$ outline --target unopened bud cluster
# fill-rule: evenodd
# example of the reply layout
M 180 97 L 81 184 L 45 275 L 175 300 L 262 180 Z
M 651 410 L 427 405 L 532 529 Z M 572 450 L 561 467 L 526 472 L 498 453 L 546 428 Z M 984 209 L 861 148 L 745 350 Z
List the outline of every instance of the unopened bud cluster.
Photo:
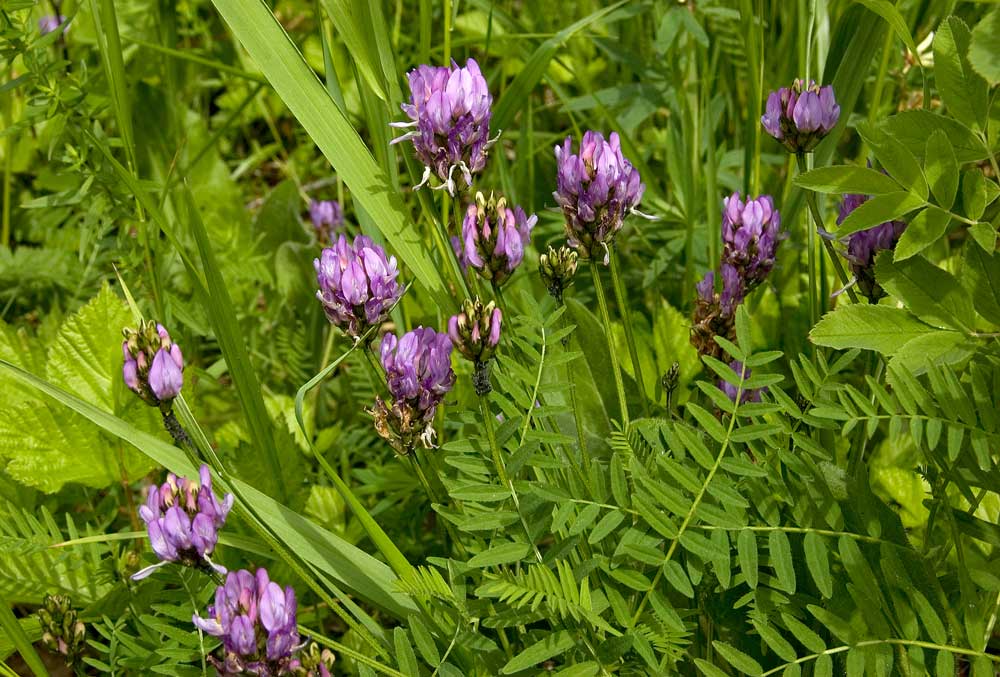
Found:
M 561 246 L 558 250 L 550 246 L 546 252 L 539 257 L 539 270 L 541 278 L 549 293 L 556 301 L 561 303 L 564 291 L 572 285 L 577 269 L 579 256 L 576 251 L 566 246 Z
M 78 618 L 76 610 L 72 608 L 71 600 L 67 597 L 60 595 L 46 595 L 41 608 L 36 612 L 39 619 L 42 633 L 41 642 L 51 652 L 60 654 L 65 657 L 67 665 L 72 666 L 80 657 L 85 647 L 85 638 L 86 630 L 84 625 Z
M 840 107 L 836 101 L 832 86 L 819 87 L 813 80 L 806 84 L 804 80 L 796 79 L 791 87 L 783 87 L 776 91 L 772 91 L 768 97 L 764 114 L 761 119 L 763 127 L 772 137 L 781 142 L 791 153 L 800 154 L 812 151 L 816 146 L 837 124 L 840 114 Z
M 520 206 L 510 207 L 504 197 L 495 197 L 492 193 L 488 199 L 479 191 L 474 203 L 469 205 L 462 226 L 462 238 L 455 248 L 464 267 L 474 269 L 484 278 L 498 285 L 506 281 L 523 260 L 524 250 L 530 241 L 530 233 L 537 221 L 537 215 L 528 217 Z
M 460 313 L 450 318 L 448 334 L 455 348 L 474 365 L 473 384 L 478 395 L 484 395 L 490 392 L 491 388 L 489 380 L 489 363 L 499 342 L 502 320 L 502 314 L 493 301 L 484 305 L 478 297 L 474 300 L 466 300 Z

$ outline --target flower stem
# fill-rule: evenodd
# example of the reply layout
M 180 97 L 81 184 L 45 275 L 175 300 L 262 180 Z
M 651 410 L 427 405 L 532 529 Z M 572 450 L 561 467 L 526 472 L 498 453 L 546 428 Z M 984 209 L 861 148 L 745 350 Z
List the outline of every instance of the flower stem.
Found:
M 853 288 L 848 285 L 848 278 L 840 258 L 834 249 L 832 243 L 825 238 L 821 238 L 842 286 L 846 288 L 847 293 L 852 303 L 858 303 L 859 300 Z M 806 189 L 806 201 L 815 224 L 818 229 L 823 223 L 814 192 Z M 804 153 L 797 156 L 799 174 L 807 170 Z M 814 231 L 810 230 L 810 238 Z M 812 247 L 810 247 L 810 255 L 812 255 Z M 812 272 L 812 264 L 809 268 Z
M 507 486 L 510 492 L 514 507 L 530 544 L 538 561 L 543 562 L 541 554 L 534 542 L 527 524 L 521 512 L 518 498 L 512 482 L 507 474 L 506 468 L 495 434 L 492 415 L 490 410 L 488 394 L 478 397 L 481 412 L 493 462 L 500 480 L 502 484 Z
M 612 250 L 610 258 L 610 270 L 617 302 L 624 327 L 627 344 L 645 415 L 649 416 L 649 399 L 637 350 L 633 327 L 631 322 L 629 308 L 626 301 L 625 287 L 620 273 L 617 252 Z
M 629 419 L 623 381 L 616 352 L 613 346 L 613 337 L 611 323 L 604 291 L 601 281 L 597 262 L 591 259 L 590 266 L 596 294 L 608 344 L 609 354 L 618 397 L 623 428 L 627 431 L 629 424 Z

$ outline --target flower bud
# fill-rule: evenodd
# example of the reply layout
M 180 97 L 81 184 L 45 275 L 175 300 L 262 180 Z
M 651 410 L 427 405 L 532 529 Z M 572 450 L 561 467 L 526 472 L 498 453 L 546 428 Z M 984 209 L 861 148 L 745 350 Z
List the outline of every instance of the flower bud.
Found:
M 537 216 L 528 217 L 520 206 L 509 208 L 504 197 L 495 198 L 492 193 L 488 201 L 481 192 L 476 194 L 475 203 L 468 206 L 462 227 L 462 237 L 460 243 L 454 245 L 464 268 L 473 268 L 483 277 L 498 285 L 506 281 L 523 259 L 524 249 L 530 242 L 530 233 L 537 221 Z
M 565 246 L 561 246 L 558 250 L 550 246 L 546 252 L 539 257 L 539 270 L 541 278 L 551 296 L 561 303 L 565 289 L 572 285 L 578 263 L 578 255 L 576 251 Z
M 499 342 L 502 318 L 501 310 L 492 302 L 484 305 L 478 297 L 474 300 L 466 300 L 460 313 L 450 318 L 449 325 L 449 338 L 460 353 L 474 364 L 473 384 L 478 395 L 485 395 L 492 389 L 489 380 L 489 363 Z
M 727 276 L 727 265 L 733 268 L 728 274 L 738 276 L 740 293 L 736 303 L 742 301 L 743 297 L 764 281 L 774 266 L 778 245 L 785 235 L 780 231 L 780 214 L 774 207 L 772 198 L 767 195 L 741 202 L 739 192 L 735 192 L 725 199 L 722 220 L 723 252 L 722 256 L 723 276 Z
M 309 207 L 309 212 L 318 242 L 325 246 L 331 245 L 344 227 L 344 218 L 340 204 L 336 201 L 323 201 L 311 200 Z
M 60 595 L 46 595 L 40 608 L 36 612 L 42 631 L 41 643 L 51 652 L 60 654 L 65 657 L 67 666 L 72 667 L 80 658 L 85 648 L 86 627 L 78 618 L 77 613 L 68 597 Z
M 799 154 L 812 151 L 818 144 L 837 124 L 840 114 L 840 107 L 836 101 L 832 86 L 819 87 L 813 80 L 807 86 L 803 80 L 796 79 L 791 88 L 783 87 L 769 94 L 764 114 L 761 118 L 762 125 L 769 134 L 783 144 L 792 153 Z
M 696 300 L 692 319 L 691 342 L 700 355 L 709 355 L 718 359 L 727 359 L 725 353 L 713 337 L 720 336 L 735 342 L 735 309 L 742 297 L 742 290 L 739 286 L 739 279 L 732 266 L 723 266 L 723 289 L 721 294 L 715 291 L 715 274 L 711 271 L 696 285 L 698 296 Z
M 183 384 L 183 358 L 180 347 L 172 341 L 170 335 L 164 327 L 151 321 L 142 321 L 137 329 L 127 328 L 123 330 L 124 340 L 122 344 L 123 356 L 123 379 L 126 385 L 150 406 L 158 406 L 164 411 L 169 411 L 173 399 L 180 394 Z
M 622 227 L 624 219 L 639 203 L 645 187 L 640 181 L 639 173 L 622 154 L 618 133 L 612 133 L 607 142 L 599 132 L 587 131 L 581 141 L 578 154 L 573 154 L 572 141 L 568 136 L 562 146 L 555 146 L 557 169 L 557 189 L 552 195 L 563 210 L 568 243 L 585 259 L 602 258 L 607 265 L 609 258 L 609 247 Z

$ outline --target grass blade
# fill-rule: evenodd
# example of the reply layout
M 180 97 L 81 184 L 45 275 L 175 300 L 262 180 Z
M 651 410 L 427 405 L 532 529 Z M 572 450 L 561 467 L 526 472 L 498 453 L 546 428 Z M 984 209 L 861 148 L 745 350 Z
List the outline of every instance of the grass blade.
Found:
M 14 646 L 36 677 L 45 677 L 49 674 L 28 637 L 5 600 L 0 597 L 0 627 L 13 642 Z

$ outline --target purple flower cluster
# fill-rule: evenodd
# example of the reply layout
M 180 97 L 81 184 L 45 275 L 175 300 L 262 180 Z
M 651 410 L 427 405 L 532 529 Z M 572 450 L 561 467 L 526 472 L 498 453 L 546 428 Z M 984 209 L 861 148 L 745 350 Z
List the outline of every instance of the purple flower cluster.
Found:
M 742 292 L 738 301 L 764 281 L 774 266 L 777 247 L 783 236 L 780 230 L 780 214 L 774 207 L 772 198 L 767 195 L 741 202 L 739 192 L 735 192 L 725 199 L 722 220 L 722 239 L 723 243 L 722 270 L 724 280 L 735 273 L 727 270 L 727 266 L 733 268 L 738 277 Z
M 357 340 L 368 328 L 382 322 L 402 294 L 402 289 L 397 281 L 398 273 L 395 256 L 387 258 L 384 249 L 365 236 L 356 237 L 352 246 L 342 234 L 333 246 L 322 251 L 321 258 L 313 260 L 319 287 L 317 295 L 329 320 Z
M 323 201 L 311 200 L 309 207 L 310 217 L 319 242 L 325 245 L 334 242 L 336 237 L 344 227 L 344 219 L 341 205 L 336 201 Z
M 283 589 L 269 579 L 266 569 L 258 568 L 255 574 L 242 570 L 228 573 L 224 585 L 217 587 L 214 604 L 209 605 L 207 619 L 194 615 L 192 619 L 195 625 L 207 634 L 222 638 L 224 657 L 221 661 L 212 656 L 213 663 L 222 675 L 245 673 L 266 677 L 291 674 L 299 671 L 301 664 L 295 653 L 301 648 L 297 627 L 297 604 L 294 590 L 287 586 Z
M 139 510 L 139 515 L 146 524 L 151 547 L 161 561 L 136 573 L 132 578 L 138 580 L 145 578 L 157 568 L 169 562 L 176 562 L 201 569 L 209 566 L 224 574 L 225 569 L 211 563 L 209 556 L 214 550 L 218 540 L 218 532 L 224 524 L 234 501 L 232 494 L 227 494 L 220 503 L 212 491 L 209 467 L 203 464 L 199 472 L 199 482 L 169 473 L 166 482 L 159 486 L 153 485 L 149 487 L 147 501 Z
M 751 389 L 744 388 L 740 395 L 739 404 L 760 401 L 763 388 Z M 729 365 L 732 370 L 745 381 L 751 377 L 752 371 L 738 360 L 734 360 Z M 727 381 L 719 379 L 718 387 L 735 403 L 737 398 L 738 388 Z
M 568 243 L 578 251 L 581 258 L 590 259 L 599 257 L 608 263 L 608 249 L 621 229 L 625 217 L 635 209 L 642 197 L 645 187 L 640 181 L 639 173 L 623 155 L 618 134 L 613 132 L 607 141 L 599 132 L 587 131 L 583 137 L 578 154 L 573 154 L 572 139 L 567 137 L 562 146 L 554 147 L 558 170 L 557 189 L 552 195 L 563 210 Z
M 524 248 L 530 241 L 530 233 L 537 221 L 537 216 L 528 217 L 520 206 L 509 207 L 504 197 L 486 199 L 482 193 L 477 193 L 475 203 L 469 205 L 462 226 L 462 239 L 456 249 L 463 267 L 475 269 L 482 276 L 498 285 L 503 283 L 523 260 Z
M 847 236 L 842 240 L 846 246 L 845 257 L 849 263 L 859 289 L 873 303 L 886 294 L 875 278 L 874 269 L 876 255 L 881 251 L 894 249 L 906 227 L 906 223 L 901 221 L 888 221 L 865 230 L 855 232 Z M 852 211 L 869 199 L 869 196 L 860 194 L 847 194 L 843 196 L 837 221 L 838 225 L 842 223 Z
M 767 99 L 765 113 L 760 119 L 764 129 L 773 137 L 782 143 L 790 152 L 798 154 L 812 151 L 820 141 L 824 137 L 833 129 L 839 120 L 840 108 L 836 101 L 832 86 L 819 87 L 813 80 L 806 86 L 803 80 L 796 79 L 792 87 L 784 87 L 770 93 Z
M 150 406 L 157 406 L 165 411 L 169 409 L 173 399 L 180 394 L 183 383 L 183 358 L 179 345 L 173 343 L 167 330 L 161 324 L 143 321 L 137 329 L 125 329 L 122 346 L 123 356 L 123 377 L 125 384 Z
M 411 121 L 390 123 L 397 128 L 415 127 L 415 129 L 393 140 L 393 144 L 408 139 L 412 140 L 417 157 L 425 167 L 423 178 L 417 189 L 428 182 L 432 171 L 441 180 L 440 188 L 446 188 L 453 195 L 455 190 L 453 175 L 456 168 L 460 170 L 467 186 L 472 186 L 472 175 L 481 171 L 485 166 L 489 148 L 497 140 L 489 138 L 492 98 L 487 83 L 475 59 L 469 59 L 464 69 L 454 62 L 451 67 L 420 66 L 409 73 L 410 102 L 401 106 Z
M 435 431 L 432 424 L 437 407 L 455 383 L 455 374 L 451 366 L 452 343 L 448 335 L 439 333 L 430 328 L 418 327 L 399 338 L 390 333 L 384 336 L 380 348 L 381 363 L 386 373 L 388 389 L 393 400 L 389 405 L 379 397 L 372 412 L 377 432 L 401 454 L 409 454 L 418 440 L 427 448 L 432 448 Z
M 717 335 L 735 341 L 735 311 L 749 293 L 763 282 L 774 267 L 777 248 L 784 235 L 780 229 L 780 215 L 774 207 L 772 198 L 766 195 L 743 202 L 738 192 L 724 199 L 722 218 L 722 239 L 723 247 L 719 272 L 709 272 L 696 286 L 698 296 L 692 320 L 691 341 L 701 355 L 709 355 L 718 359 L 727 359 L 726 354 L 714 339 Z M 721 278 L 721 293 L 715 290 L 717 276 Z

